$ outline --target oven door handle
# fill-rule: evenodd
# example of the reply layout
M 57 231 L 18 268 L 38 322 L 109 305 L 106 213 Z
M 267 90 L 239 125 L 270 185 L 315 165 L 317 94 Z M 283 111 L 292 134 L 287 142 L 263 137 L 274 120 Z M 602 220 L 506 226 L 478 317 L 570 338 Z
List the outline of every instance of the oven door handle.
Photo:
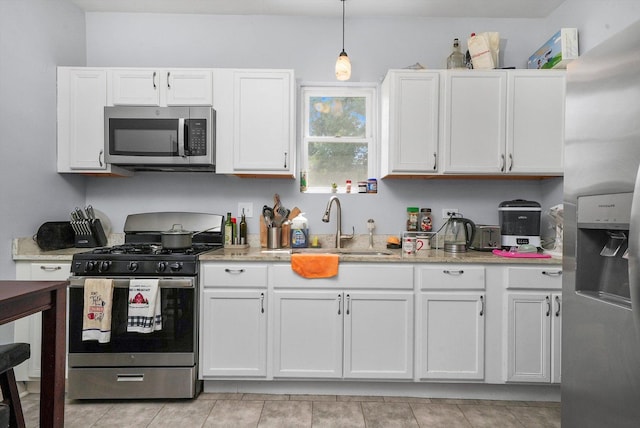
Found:
M 195 288 L 195 278 L 189 277 L 182 278 L 178 277 L 172 277 L 168 278 L 164 277 L 159 279 L 159 288 Z M 131 280 L 136 279 L 150 279 L 148 278 L 143 278 L 127 277 L 125 278 L 111 278 L 114 282 L 114 287 L 119 288 L 128 288 Z M 77 288 L 84 287 L 85 280 L 93 277 L 80 276 L 76 277 L 69 277 L 69 287 Z
M 186 130 L 185 123 L 185 118 L 179 118 L 178 121 L 179 121 L 178 128 L 178 155 L 183 158 L 186 158 L 185 147 L 185 134 Z

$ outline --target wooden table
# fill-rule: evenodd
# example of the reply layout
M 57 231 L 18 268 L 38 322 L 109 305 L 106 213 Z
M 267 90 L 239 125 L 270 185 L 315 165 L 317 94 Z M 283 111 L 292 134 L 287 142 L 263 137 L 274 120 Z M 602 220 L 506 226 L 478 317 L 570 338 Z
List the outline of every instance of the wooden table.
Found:
M 67 281 L 16 281 L 6 280 L 0 282 L 0 324 L 7 323 L 38 312 L 42 312 L 41 384 L 40 401 L 40 427 L 47 428 L 64 427 L 65 373 L 66 297 Z

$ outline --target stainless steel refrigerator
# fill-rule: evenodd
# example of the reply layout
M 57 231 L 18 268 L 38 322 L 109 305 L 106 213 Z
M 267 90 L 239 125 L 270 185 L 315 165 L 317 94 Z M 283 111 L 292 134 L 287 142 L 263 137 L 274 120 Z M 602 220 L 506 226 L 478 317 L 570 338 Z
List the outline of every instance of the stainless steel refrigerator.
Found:
M 640 181 L 637 174 L 640 161 L 640 21 L 589 51 L 568 66 L 567 79 L 564 204 L 563 314 L 562 347 L 562 427 L 640 427 Z

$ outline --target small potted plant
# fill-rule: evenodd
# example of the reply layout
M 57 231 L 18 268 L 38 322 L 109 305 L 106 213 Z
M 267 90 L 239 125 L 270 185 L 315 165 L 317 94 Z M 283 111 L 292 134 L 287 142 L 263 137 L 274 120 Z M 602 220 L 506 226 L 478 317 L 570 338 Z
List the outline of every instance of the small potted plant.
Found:
M 331 192 L 333 193 L 337 193 L 337 185 L 334 181 L 334 183 L 332 183 L 331 188 Z

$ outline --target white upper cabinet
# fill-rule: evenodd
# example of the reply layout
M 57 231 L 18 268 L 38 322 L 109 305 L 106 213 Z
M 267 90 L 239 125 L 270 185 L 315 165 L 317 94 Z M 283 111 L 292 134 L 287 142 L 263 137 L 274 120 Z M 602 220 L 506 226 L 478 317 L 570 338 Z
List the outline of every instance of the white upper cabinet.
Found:
M 519 70 L 508 73 L 508 93 L 509 93 L 507 113 L 507 146 L 508 160 L 506 168 L 508 173 L 547 174 L 563 174 L 563 156 L 565 101 L 565 72 L 554 70 Z
M 292 70 L 251 70 L 215 69 L 214 74 L 214 106 L 217 116 L 216 173 L 246 175 L 264 175 L 293 177 L 295 169 L 295 78 Z
M 111 94 L 113 105 L 163 106 L 204 105 L 212 105 L 213 94 L 212 89 L 212 70 L 208 69 L 199 70 L 195 69 L 112 69 L 112 76 Z
M 446 74 L 445 82 L 443 143 L 444 153 L 444 173 L 504 173 L 506 160 L 505 153 L 506 134 L 505 123 L 507 104 L 507 77 L 505 72 L 495 71 L 451 71 Z
M 57 172 L 130 175 L 128 171 L 123 170 L 105 163 L 104 150 L 104 107 L 108 105 L 107 101 L 108 81 L 106 69 L 59 67 L 57 79 Z
M 438 172 L 439 98 L 439 89 L 440 73 L 436 71 L 410 70 L 389 70 L 381 86 L 381 113 L 383 118 L 381 128 L 381 167 L 382 177 L 393 175 L 432 174 Z

